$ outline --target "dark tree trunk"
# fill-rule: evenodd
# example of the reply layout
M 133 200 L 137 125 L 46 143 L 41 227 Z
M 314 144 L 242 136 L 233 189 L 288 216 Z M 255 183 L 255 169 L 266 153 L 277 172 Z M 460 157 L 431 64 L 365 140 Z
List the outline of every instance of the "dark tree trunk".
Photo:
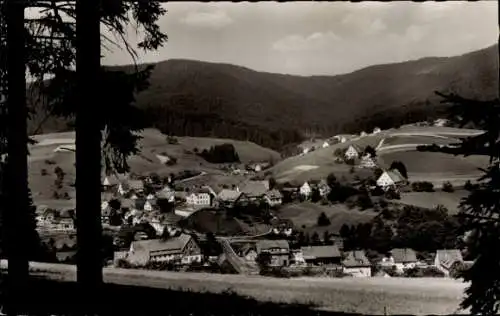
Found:
M 77 261 L 77 281 L 81 287 L 80 296 L 89 303 L 95 302 L 98 297 L 103 280 L 102 269 L 101 246 L 102 231 L 100 211 L 101 161 L 101 140 L 100 123 L 95 119 L 99 117 L 99 101 L 100 43 L 99 6 L 100 0 L 76 0 L 77 49 L 76 58 L 78 99 L 76 121 L 76 217 L 78 250 Z
M 8 100 L 7 98 L 8 124 L 7 141 L 8 163 L 6 173 L 5 189 L 7 194 L 7 203 L 4 213 L 4 223 L 6 231 L 5 242 L 8 260 L 8 295 L 7 302 L 8 313 L 14 315 L 19 313 L 18 305 L 23 303 L 21 294 L 27 283 L 29 274 L 29 269 L 27 251 L 27 230 L 29 218 L 28 187 L 27 158 L 27 114 L 26 97 L 24 23 L 24 8 L 20 1 L 10 0 L 7 4 L 6 18 L 7 26 Z

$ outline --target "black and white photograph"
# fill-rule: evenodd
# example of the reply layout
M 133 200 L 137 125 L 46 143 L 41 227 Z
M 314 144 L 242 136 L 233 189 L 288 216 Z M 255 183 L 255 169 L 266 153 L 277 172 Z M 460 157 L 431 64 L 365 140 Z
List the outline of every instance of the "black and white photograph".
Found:
M 499 1 L 409 1 L 171 2 L 152 0 L 0 0 L 0 315 L 448 315 L 495 315 L 500 313 L 500 103 Z

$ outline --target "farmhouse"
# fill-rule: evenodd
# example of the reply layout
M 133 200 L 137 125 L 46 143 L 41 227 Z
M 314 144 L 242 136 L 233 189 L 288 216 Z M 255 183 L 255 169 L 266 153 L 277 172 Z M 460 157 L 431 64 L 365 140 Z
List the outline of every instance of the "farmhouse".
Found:
M 219 205 L 227 207 L 233 207 L 240 199 L 242 195 L 242 192 L 235 190 L 224 189 L 219 192 L 217 198 Z
M 118 193 L 123 196 L 129 193 L 139 193 L 143 192 L 144 188 L 144 183 L 140 180 L 128 180 L 120 183 L 118 187 Z
M 381 132 L 381 129 L 377 127 L 376 126 L 373 130 L 372 134 L 377 134 Z
M 136 241 L 132 242 L 127 258 L 130 263 L 137 265 L 144 265 L 149 262 L 171 262 L 175 264 L 188 264 L 202 261 L 202 256 L 200 248 L 192 236 L 185 234 L 181 234 L 180 236 L 172 238 L 166 241 L 163 241 L 159 239 Z
M 366 155 L 362 157 L 360 165 L 361 168 L 375 168 L 376 166 L 376 164 L 373 158 L 372 158 L 368 155 Z
M 240 192 L 241 192 L 251 201 L 255 201 L 264 198 L 264 197 L 266 193 L 269 189 L 269 181 L 265 180 L 267 181 L 249 181 L 241 185 Z
M 328 245 L 326 246 L 313 246 L 301 247 L 302 255 L 306 263 L 315 265 L 334 264 L 340 265 L 342 260 L 341 253 L 336 245 Z
M 318 184 L 317 187 L 319 191 L 321 197 L 325 197 L 330 193 L 331 189 L 326 180 L 322 179 Z
M 186 198 L 186 203 L 189 205 L 198 206 L 202 206 L 207 207 L 211 205 L 211 198 L 210 191 L 202 188 L 203 189 L 199 189 L 194 192 L 190 193 Z
M 302 196 L 306 197 L 306 198 L 310 196 L 312 192 L 312 189 L 308 182 L 306 182 L 300 187 L 299 192 Z
M 345 158 L 349 160 L 354 159 L 355 159 L 359 158 L 359 154 L 360 152 L 355 146 L 351 145 L 350 145 L 346 151 L 344 155 Z
M 346 254 L 346 258 L 342 262 L 344 274 L 349 274 L 355 277 L 371 277 L 371 264 L 367 258 L 364 251 L 360 250 L 351 251 Z
M 325 141 L 322 145 L 322 148 L 326 148 L 330 146 L 328 142 L 329 141 Z
M 461 253 L 460 250 L 456 249 L 440 249 L 442 250 L 437 250 L 434 265 L 446 275 L 449 275 L 450 270 L 453 265 L 457 262 L 463 262 L 463 258 Z
M 364 137 L 367 136 L 367 133 L 364 131 L 363 130 L 360 134 L 360 137 Z
M 270 266 L 288 266 L 289 262 L 290 248 L 288 242 L 285 240 L 259 240 L 256 244 L 256 250 L 258 255 L 265 253 L 271 255 Z
M 398 272 L 402 272 L 403 269 L 415 267 L 418 262 L 415 251 L 413 249 L 405 248 L 397 248 L 390 251 L 390 256 L 383 258 L 381 264 L 383 266 L 395 266 Z
M 281 192 L 275 189 L 265 192 L 264 199 L 268 205 L 272 207 L 277 206 L 282 204 L 282 196 Z
M 169 201 L 170 202 L 174 202 L 175 200 L 175 191 L 171 188 L 169 186 L 165 186 L 161 191 L 157 192 L 157 198 L 160 199 L 164 199 Z
M 387 189 L 396 185 L 404 183 L 405 181 L 404 177 L 398 171 L 394 169 L 395 170 L 390 170 L 384 171 L 380 177 L 376 180 L 377 186 L 378 186 L 384 189 Z

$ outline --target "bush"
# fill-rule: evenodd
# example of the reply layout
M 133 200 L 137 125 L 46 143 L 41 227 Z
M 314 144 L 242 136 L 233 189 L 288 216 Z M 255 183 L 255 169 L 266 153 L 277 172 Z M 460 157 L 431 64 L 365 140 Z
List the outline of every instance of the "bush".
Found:
M 450 193 L 455 191 L 454 190 L 452 183 L 448 181 L 443 183 L 442 191 Z
M 385 198 L 389 200 L 395 200 L 393 199 L 399 200 L 401 198 L 400 195 L 399 191 L 393 188 L 389 188 L 385 193 Z
M 170 144 L 174 145 L 179 144 L 178 139 L 175 137 L 171 136 L 167 136 L 167 140 L 168 144 Z
M 45 169 L 41 169 L 41 175 L 44 176 L 48 175 L 48 171 Z
M 134 267 L 125 259 L 117 259 L 115 263 L 115 267 L 125 269 L 130 269 Z
M 331 224 L 331 222 L 324 212 L 322 212 L 319 216 L 317 220 L 317 225 L 320 226 L 327 226 Z
M 50 165 L 54 165 L 57 163 L 53 160 L 48 159 L 44 161 L 46 163 L 44 164 Z
M 359 195 L 356 201 L 356 205 L 362 210 L 365 210 L 370 208 L 373 207 L 373 203 L 370 197 L 367 193 L 362 193 L 364 194 Z

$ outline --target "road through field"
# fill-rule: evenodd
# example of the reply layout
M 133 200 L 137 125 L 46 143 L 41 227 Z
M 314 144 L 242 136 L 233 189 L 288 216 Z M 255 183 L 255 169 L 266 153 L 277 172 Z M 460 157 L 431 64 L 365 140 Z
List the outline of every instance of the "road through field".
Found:
M 311 278 L 281 279 L 256 276 L 226 275 L 202 273 L 189 273 L 135 270 L 129 270 L 113 268 L 104 268 L 105 282 L 110 283 L 182 290 L 219 293 L 229 289 L 241 295 L 251 297 L 261 301 L 266 301 L 294 303 L 312 303 L 322 310 L 339 311 L 377 315 L 382 315 L 385 307 L 389 315 L 400 314 L 422 315 L 435 314 L 449 314 L 456 313 L 460 302 L 465 285 L 458 281 L 447 279 L 359 278 L 328 279 Z M 76 270 L 74 266 L 60 264 L 47 264 L 30 262 L 33 273 L 45 275 L 47 278 L 68 281 L 74 281 L 76 277 Z M 5 268 L 7 262 L 2 262 L 2 267 Z

